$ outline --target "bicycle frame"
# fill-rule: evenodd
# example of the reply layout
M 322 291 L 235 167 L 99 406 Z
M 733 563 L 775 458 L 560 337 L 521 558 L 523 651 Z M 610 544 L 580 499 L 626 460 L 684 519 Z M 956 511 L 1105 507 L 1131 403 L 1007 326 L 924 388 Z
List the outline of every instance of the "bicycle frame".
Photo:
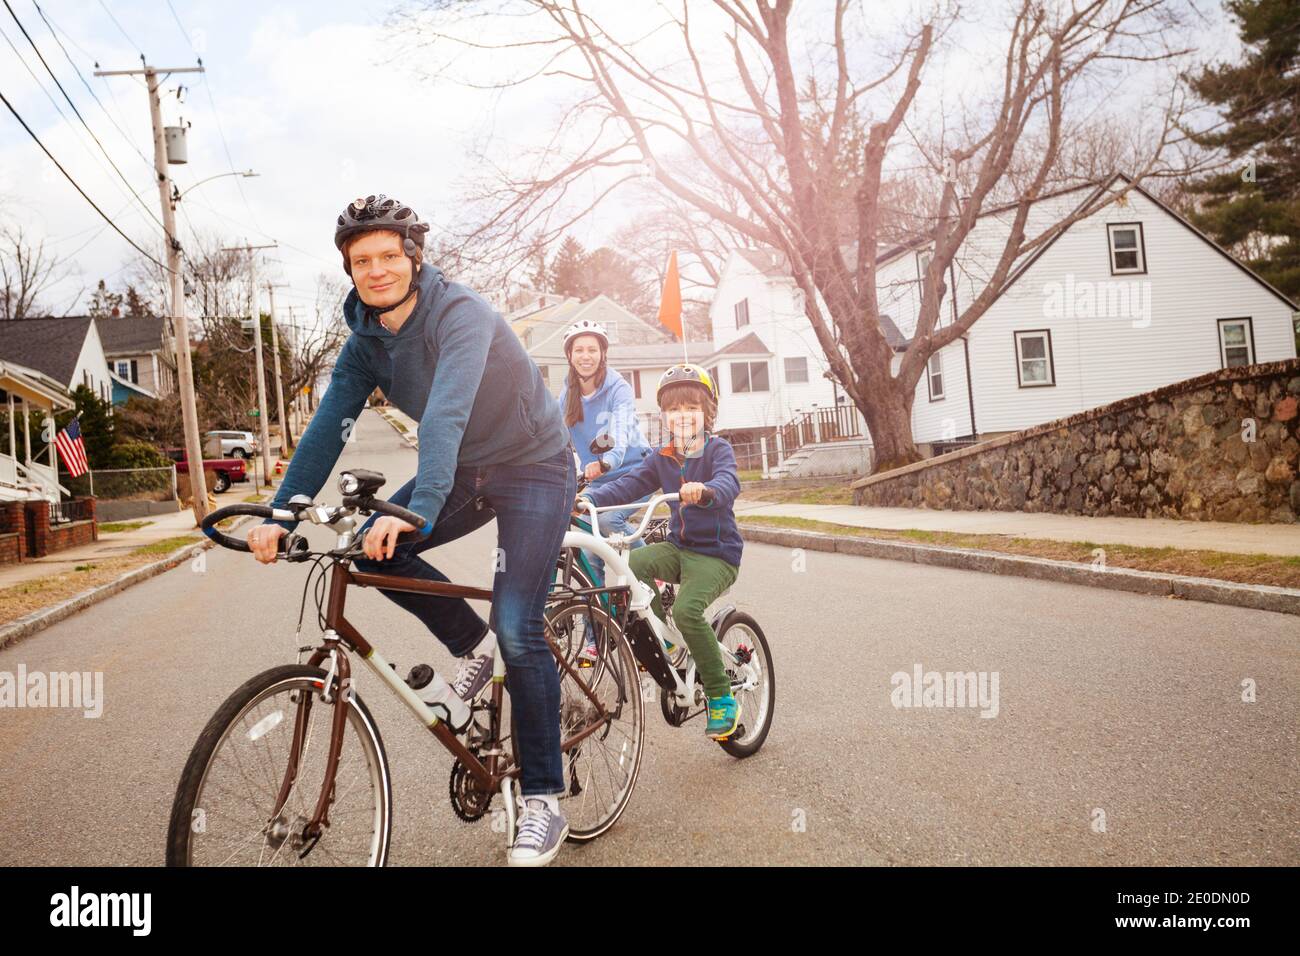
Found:
M 630 567 L 625 550 L 643 535 L 655 510 L 662 504 L 678 499 L 678 494 L 658 494 L 647 502 L 641 522 L 632 534 L 603 536 L 599 532 L 599 511 L 624 510 L 632 505 L 598 506 L 589 501 L 582 502 L 591 517 L 592 532 L 573 530 L 566 532 L 562 547 L 593 552 L 605 562 L 604 586 L 627 587 L 629 595 L 628 616 L 634 616 L 647 627 L 653 638 L 652 648 L 639 640 L 629 625 L 627 636 L 639 660 L 660 686 L 673 695 L 678 706 L 689 707 L 695 700 L 695 661 L 688 655 L 688 665 L 684 674 L 670 664 L 666 649 L 666 637 L 675 637 L 674 643 L 685 647 L 685 641 L 675 626 L 663 623 L 653 611 L 652 604 L 655 593 L 650 586 L 638 580 Z M 719 644 L 725 662 L 736 664 L 740 663 L 729 649 Z
M 486 793 L 500 788 L 505 801 L 507 843 L 514 841 L 515 809 L 511 788 L 521 768 L 510 765 L 500 747 L 483 752 L 486 762 L 479 760 L 435 712 L 397 675 L 396 670 L 344 615 L 347 590 L 351 585 L 491 602 L 491 590 L 417 578 L 356 571 L 344 564 L 335 564 L 331 574 L 322 644 L 316 648 L 308 662 L 313 667 L 330 662 L 322 690 L 322 701 L 335 707 L 322 791 L 312 817 L 304 831 L 307 837 L 318 837 L 328 823 L 328 806 L 343 739 L 347 699 L 353 688 L 348 650 L 355 652 L 386 687 L 394 693 L 446 749 L 458 759 Z M 580 686 L 600 718 L 560 743 L 565 752 L 607 724 L 611 716 L 548 637 L 548 644 L 560 667 Z M 494 653 L 489 741 L 499 743 L 506 666 L 498 648 Z M 294 738 L 275 813 L 279 813 L 295 782 L 305 723 L 301 718 L 295 727 Z M 299 718 L 305 717 L 311 706 L 311 697 L 299 702 Z

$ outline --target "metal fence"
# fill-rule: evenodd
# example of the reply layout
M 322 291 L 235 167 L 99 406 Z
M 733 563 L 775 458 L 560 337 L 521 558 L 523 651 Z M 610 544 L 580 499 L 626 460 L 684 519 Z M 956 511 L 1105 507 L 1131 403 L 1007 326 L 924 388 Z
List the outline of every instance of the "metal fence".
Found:
M 177 495 L 175 467 L 114 469 L 95 470 L 66 481 L 66 486 L 74 497 L 94 496 L 106 500 L 138 500 L 167 501 L 175 499 Z
M 90 520 L 91 516 L 90 501 L 83 499 L 48 503 L 49 522 L 50 526 L 67 523 L 75 521 Z

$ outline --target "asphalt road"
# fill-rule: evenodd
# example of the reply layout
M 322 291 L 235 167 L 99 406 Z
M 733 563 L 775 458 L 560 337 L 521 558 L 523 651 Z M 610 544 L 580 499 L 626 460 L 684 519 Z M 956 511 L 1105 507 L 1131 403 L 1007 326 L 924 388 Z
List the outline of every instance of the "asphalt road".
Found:
M 615 829 L 590 845 L 565 847 L 556 864 L 1296 864 L 1299 860 L 1300 620 L 1276 614 L 971 572 L 748 544 L 740 577 L 728 598 L 757 616 L 772 644 L 778 684 L 774 727 L 762 751 L 738 762 L 704 737 L 700 720 L 674 730 L 648 704 L 645 761 L 632 802 Z M 156 865 L 162 861 L 170 803 L 182 766 L 203 724 L 231 690 L 261 669 L 295 660 L 294 627 L 307 568 L 301 565 L 260 566 L 247 555 L 215 549 L 197 566 L 182 564 L 0 653 L 0 671 L 103 671 L 106 704 L 96 720 L 65 710 L 0 708 L 0 865 Z M 358 685 L 381 728 L 394 773 L 393 864 L 502 865 L 505 839 L 486 819 L 470 826 L 455 819 L 446 800 L 450 759 L 367 672 Z M 923 670 L 997 673 L 998 715 L 985 719 L 973 708 L 898 708 L 891 701 L 891 674 Z M 348 613 L 403 670 L 420 659 L 450 670 L 448 653 L 417 622 L 374 590 L 351 594 Z M 375 468 L 389 476 L 390 494 L 415 472 L 415 455 L 375 413 L 366 411 L 340 463 Z M 487 584 L 496 531 L 490 526 L 436 551 L 435 563 L 457 582 Z M 1247 679 L 1257 687 L 1254 703 L 1241 700 Z M 337 501 L 332 478 L 320 500 Z

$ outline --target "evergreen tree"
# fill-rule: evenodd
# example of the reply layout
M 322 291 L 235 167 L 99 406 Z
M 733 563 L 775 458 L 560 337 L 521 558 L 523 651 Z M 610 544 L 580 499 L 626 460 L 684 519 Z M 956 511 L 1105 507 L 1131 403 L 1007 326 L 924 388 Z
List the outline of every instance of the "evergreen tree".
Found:
M 586 253 L 581 243 L 571 236 L 566 236 L 550 268 L 551 290 L 558 295 L 575 297 L 581 300 L 588 298 L 588 288 L 585 281 L 584 264 Z
M 1226 9 L 1236 21 L 1247 54 L 1240 64 L 1211 66 L 1189 81 L 1197 96 L 1222 110 L 1223 122 L 1203 132 L 1190 134 L 1195 142 L 1210 149 L 1223 150 L 1234 161 L 1232 169 L 1192 181 L 1184 188 L 1201 201 L 1191 221 L 1291 298 L 1300 295 L 1300 8 L 1294 0 L 1227 0 Z

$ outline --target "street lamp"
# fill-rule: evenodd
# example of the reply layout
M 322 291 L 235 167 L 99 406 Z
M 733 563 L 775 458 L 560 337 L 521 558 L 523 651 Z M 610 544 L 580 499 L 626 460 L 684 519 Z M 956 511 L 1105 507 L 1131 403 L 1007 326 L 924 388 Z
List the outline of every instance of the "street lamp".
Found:
M 191 192 L 199 186 L 209 181 L 227 176 L 238 176 L 246 178 L 258 177 L 260 175 L 251 170 L 244 171 L 232 171 L 211 176 L 204 179 L 192 185 L 182 192 L 177 189 L 173 180 L 173 192 L 171 198 L 173 205 L 180 200 L 186 194 Z

